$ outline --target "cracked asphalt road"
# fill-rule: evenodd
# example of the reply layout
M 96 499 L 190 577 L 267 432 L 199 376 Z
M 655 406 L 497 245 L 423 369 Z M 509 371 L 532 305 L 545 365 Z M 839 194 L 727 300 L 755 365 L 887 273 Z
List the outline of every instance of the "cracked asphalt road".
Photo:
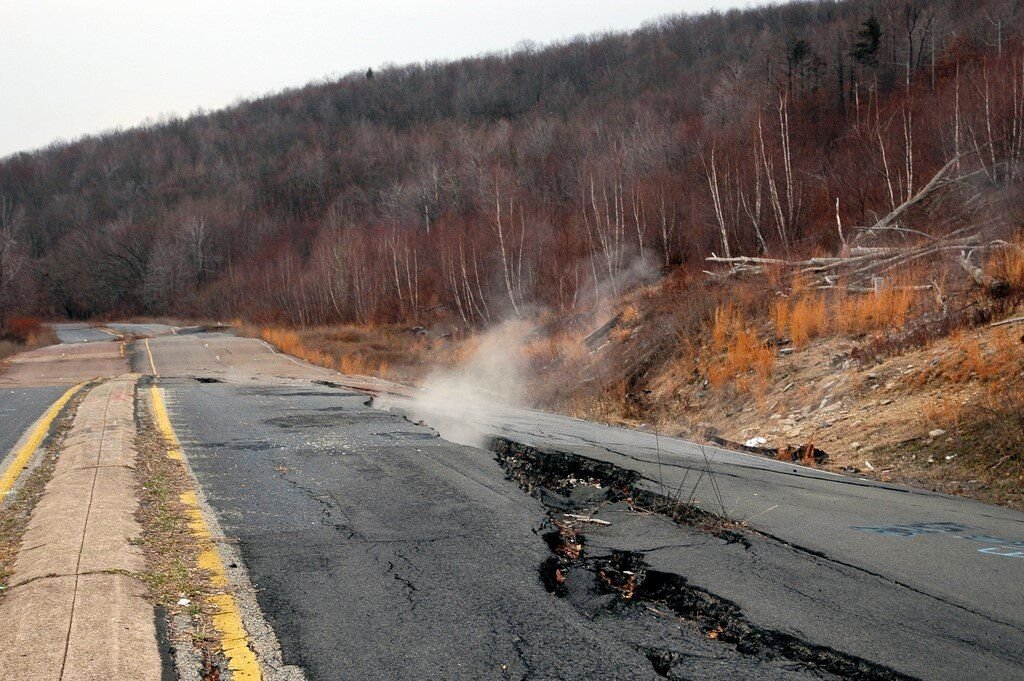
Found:
M 371 408 L 366 395 L 337 386 L 347 379 L 274 352 L 259 342 L 214 333 L 151 339 L 152 355 L 173 421 L 204 492 L 228 536 L 235 541 L 256 588 L 260 605 L 280 641 L 285 663 L 302 666 L 309 678 L 832 678 L 822 667 L 799 663 L 769 646 L 753 651 L 710 639 L 705 627 L 659 603 L 628 602 L 597 589 L 592 574 L 560 596 L 546 591 L 540 569 L 553 554 L 543 535 L 551 529 L 549 509 L 508 480 L 491 452 L 446 441 L 394 413 Z M 1023 514 L 938 495 L 896 489 L 716 450 L 712 467 L 731 514 L 750 520 L 745 543 L 731 542 L 611 503 L 598 504 L 592 513 L 612 524 L 581 527 L 588 560 L 636 551 L 650 570 L 669 575 L 721 599 L 772 636 L 868 662 L 884 670 L 856 678 L 1020 678 L 1024 670 L 1022 618 Z M 461 419 L 524 444 L 606 463 L 641 474 L 640 487 L 656 490 L 672 476 L 698 469 L 692 445 L 664 438 L 654 447 L 651 436 L 522 410 L 462 415 Z M 136 346 L 131 362 L 141 370 L 149 360 Z M 654 454 L 659 448 L 668 473 L 659 479 Z M 714 505 L 702 487 L 694 497 L 705 509 Z
M 210 504 L 220 513 L 225 531 L 236 539 L 265 614 L 280 640 L 285 663 L 301 665 L 310 678 L 591 678 L 658 679 L 644 650 L 655 638 L 675 636 L 671 645 L 700 664 L 702 679 L 755 675 L 761 678 L 808 678 L 812 674 L 730 651 L 681 624 L 665 624 L 657 615 L 633 613 L 628 623 L 611 616 L 591 617 L 544 590 L 537 570 L 550 553 L 540 534 L 545 516 L 543 507 L 510 482 L 488 452 L 445 442 L 429 430 L 366 406 L 367 396 L 324 388 L 201 384 L 186 379 L 163 382 L 175 424 Z
M 310 679 L 369 678 L 619 679 L 692 678 L 1020 679 L 1024 675 L 1024 514 L 971 501 L 849 478 L 677 440 L 526 410 L 466 404 L 459 414 L 430 412 L 394 394 L 404 390 L 372 379 L 348 377 L 289 358 L 259 340 L 152 325 L 112 326 L 122 332 L 158 335 L 127 346 L 101 330 L 69 324 L 57 330 L 66 342 L 16 356 L 0 378 L 0 454 L 4 454 L 47 405 L 73 383 L 133 371 L 154 376 L 211 509 L 240 555 L 255 586 L 260 606 L 280 642 L 284 663 L 301 667 Z M 654 498 L 678 488 L 699 507 L 725 516 L 742 540 L 630 506 L 610 491 L 628 477 L 626 496 Z M 523 491 L 540 483 L 508 478 L 494 452 L 455 443 L 482 440 L 501 437 L 544 466 L 561 461 L 560 482 L 532 496 Z M 570 512 L 611 524 L 574 521 L 566 543 L 551 540 Z M 583 488 L 579 500 L 556 491 L 566 486 Z

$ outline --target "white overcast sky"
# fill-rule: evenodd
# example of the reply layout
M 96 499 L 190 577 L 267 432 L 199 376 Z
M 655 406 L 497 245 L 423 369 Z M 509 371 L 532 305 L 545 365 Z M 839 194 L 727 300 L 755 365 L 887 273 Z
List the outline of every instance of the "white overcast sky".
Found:
M 541 44 L 601 30 L 626 30 L 663 15 L 762 4 L 748 0 L 437 0 L 426 1 L 374 0 L 355 2 L 344 0 L 0 0 L 0 156 L 117 127 L 128 127 L 165 114 L 187 115 L 200 107 L 212 110 L 246 98 L 381 64 L 450 59 L 509 48 L 526 39 Z

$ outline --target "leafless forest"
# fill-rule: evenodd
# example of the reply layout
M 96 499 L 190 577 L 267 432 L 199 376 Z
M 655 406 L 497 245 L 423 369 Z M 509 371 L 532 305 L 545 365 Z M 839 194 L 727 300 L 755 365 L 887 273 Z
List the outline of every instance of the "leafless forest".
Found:
M 769 261 L 870 255 L 870 249 L 918 236 L 949 240 L 950 249 L 987 243 L 1020 223 L 1024 138 L 1024 51 L 1021 4 L 1015 0 L 812 1 L 695 17 L 669 17 L 629 34 L 598 35 L 453 62 L 383 68 L 240 103 L 224 111 L 203 113 L 15 155 L 0 161 L 0 323 L 16 313 L 75 318 L 136 314 L 241 317 L 265 324 L 424 323 L 443 318 L 472 329 L 541 309 L 571 320 L 636 279 L 669 270 L 704 271 L 713 256 L 738 269 Z M 956 184 L 957 191 L 936 193 L 936 186 Z

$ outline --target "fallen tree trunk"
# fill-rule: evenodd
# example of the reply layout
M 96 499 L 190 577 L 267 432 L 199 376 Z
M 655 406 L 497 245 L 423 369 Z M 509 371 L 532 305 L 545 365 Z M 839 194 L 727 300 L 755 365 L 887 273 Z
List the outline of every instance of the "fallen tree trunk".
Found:
M 970 276 L 977 286 L 982 287 L 992 298 L 1002 298 L 1008 296 L 1011 290 L 1010 284 L 1006 281 L 992 276 L 986 273 L 982 268 L 975 266 L 971 260 L 971 253 L 961 252 L 960 259 L 960 263 L 963 268 Z
M 870 238 L 878 233 L 895 229 L 900 230 L 896 225 L 901 216 L 911 208 L 927 199 L 933 192 L 942 187 L 953 182 L 945 177 L 949 170 L 956 165 L 961 157 L 957 156 L 947 162 L 918 193 L 904 202 L 874 224 L 861 232 L 855 237 L 855 243 Z
M 1024 322 L 1024 316 L 1020 317 L 1011 318 L 991 323 L 989 327 L 996 327 L 1018 323 Z

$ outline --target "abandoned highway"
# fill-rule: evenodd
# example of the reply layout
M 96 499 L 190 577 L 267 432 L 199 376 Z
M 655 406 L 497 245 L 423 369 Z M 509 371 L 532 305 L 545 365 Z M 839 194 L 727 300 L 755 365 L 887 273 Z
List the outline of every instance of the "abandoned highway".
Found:
M 75 419 L 68 448 L 109 427 L 123 395 L 133 396 L 137 424 L 155 415 L 194 476 L 198 523 L 207 519 L 227 599 L 219 625 L 224 647 L 219 678 L 314 679 L 799 679 L 1022 678 L 1024 671 L 1024 514 L 963 499 L 858 479 L 678 440 L 527 410 L 466 403 L 432 407 L 417 391 L 372 379 L 346 376 L 299 361 L 254 338 L 154 324 L 58 325 L 61 344 L 16 356 L 0 377 L 0 474 L 28 472 L 39 458 L 26 444 L 46 424 L 48 410 Z M 135 574 L 117 565 L 88 573 L 81 568 L 85 545 L 99 524 L 84 532 L 67 628 L 54 655 L 65 662 L 41 677 L 29 661 L 44 652 L 16 652 L 36 629 L 28 595 L 55 575 L 29 576 L 31 547 L 23 543 L 0 609 L 0 678 L 70 678 L 76 618 L 84 617 L 83 579 L 100 574 Z M 147 661 L 136 678 L 198 677 L 187 654 L 156 654 L 163 627 L 156 623 L 149 651 L 106 645 L 104 654 Z M 142 592 L 126 586 L 125 612 L 139 611 Z M 43 537 L 44 524 L 34 516 L 26 531 Z M 53 405 L 79 384 L 78 395 L 54 411 Z M 134 626 L 130 647 L 150 645 Z M 42 498 L 59 492 L 60 468 Z

